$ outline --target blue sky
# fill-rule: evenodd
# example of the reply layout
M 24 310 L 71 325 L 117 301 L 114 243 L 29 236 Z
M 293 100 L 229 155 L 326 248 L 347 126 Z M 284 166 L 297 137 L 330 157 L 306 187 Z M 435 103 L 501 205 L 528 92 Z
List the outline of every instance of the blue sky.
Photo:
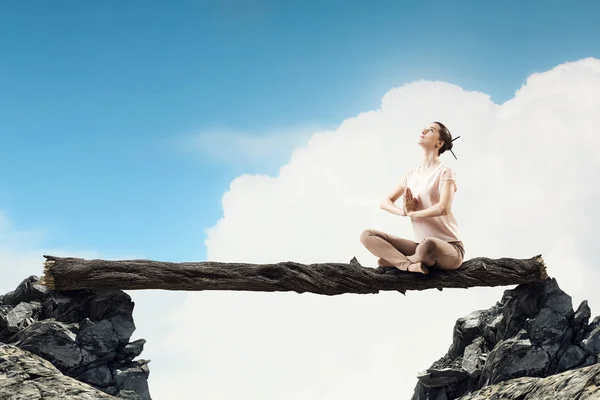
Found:
M 240 162 L 216 163 L 170 145 L 183 136 L 222 129 L 254 135 L 280 130 L 284 134 L 303 126 L 334 128 L 345 119 L 379 107 L 381 98 L 389 89 L 420 79 L 442 80 L 489 94 L 497 104 L 509 99 L 531 73 L 585 57 L 600 57 L 600 3 L 581 1 L 568 4 L 558 1 L 455 2 L 307 2 L 294 6 L 273 2 L 223 2 L 74 1 L 2 2 L 0 6 L 0 166 L 0 206 L 16 229 L 44 231 L 43 246 L 79 250 L 94 250 L 104 254 L 139 254 L 149 258 L 173 261 L 205 260 L 204 232 L 222 217 L 221 198 L 233 178 L 244 173 L 274 174 L 290 153 L 276 154 L 262 166 Z

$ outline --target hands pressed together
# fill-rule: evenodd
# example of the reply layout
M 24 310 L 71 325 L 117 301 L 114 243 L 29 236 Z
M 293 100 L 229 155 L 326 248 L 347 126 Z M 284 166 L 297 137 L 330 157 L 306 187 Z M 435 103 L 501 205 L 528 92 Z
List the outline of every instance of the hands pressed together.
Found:
M 414 198 L 410 188 L 407 187 L 403 197 L 403 203 L 404 211 L 407 216 L 410 216 L 410 213 L 417 210 L 418 200 L 419 199 Z

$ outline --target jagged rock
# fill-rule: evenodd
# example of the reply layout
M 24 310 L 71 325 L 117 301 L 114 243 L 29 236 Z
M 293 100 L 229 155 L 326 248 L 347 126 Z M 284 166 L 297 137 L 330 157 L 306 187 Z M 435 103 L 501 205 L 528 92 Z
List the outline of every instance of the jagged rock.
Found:
M 135 341 L 130 343 L 121 348 L 117 356 L 117 360 L 121 361 L 122 360 L 131 360 L 136 357 L 140 355 L 146 342 L 146 339 L 139 339 Z
M 112 324 L 117 337 L 120 344 L 127 344 L 132 334 L 135 330 L 135 325 L 132 318 L 130 314 L 126 315 L 116 315 L 111 317 L 110 320 Z
M 116 398 L 70 377 L 64 375 L 48 361 L 27 351 L 14 346 L 0 342 L 0 399 L 23 400 L 52 399 L 71 400 L 117 399 Z
M 139 394 L 132 390 L 120 390 L 118 393 L 118 397 L 122 399 L 131 400 L 141 400 L 142 398 Z
M 474 338 L 480 334 L 482 330 L 481 323 L 482 311 L 475 311 L 470 314 L 457 320 L 454 331 L 454 340 L 448 352 L 451 357 L 454 358 L 462 355 L 466 346 L 472 342 Z
M 39 278 L 33 274 L 21 282 L 14 291 L 8 293 L 2 296 L 2 304 L 15 306 L 22 302 L 29 302 L 33 301 L 42 302 L 51 290 L 46 286 L 39 283 Z
M 5 313 L 0 313 L 0 326 L 3 330 L 2 337 L 7 336 L 15 333 L 22 329 L 24 329 L 37 319 L 37 315 L 41 309 L 41 303 L 34 301 L 30 303 L 23 302 L 11 308 Z
M 5 304 L 0 305 L 0 340 L 21 348 L 47 360 L 64 375 L 78 379 L 108 394 L 131 399 L 150 399 L 147 382 L 149 371 L 146 360 L 132 360 L 141 354 L 145 340 L 141 339 L 128 343 L 135 328 L 132 315 L 134 305 L 129 295 L 119 290 L 93 290 L 53 291 L 39 285 L 36 277 L 29 277 L 20 284 L 16 290 L 2 297 Z M 34 390 L 30 395 L 39 397 Z M 114 377 L 119 376 L 118 382 Z
M 483 324 L 482 332 L 482 336 L 488 344 L 489 342 L 492 348 L 498 341 L 497 336 L 498 327 L 504 318 L 502 314 L 498 314 L 494 316 L 493 307 L 488 315 L 493 317 L 488 321 Z
M 592 355 L 598 355 L 600 352 L 600 325 L 591 331 L 588 336 L 581 341 L 581 345 L 583 349 Z
M 558 372 L 562 372 L 569 369 L 573 368 L 583 363 L 588 356 L 588 354 L 580 347 L 576 345 L 570 345 L 566 350 L 560 359 L 558 363 L 557 368 Z
M 494 385 L 483 388 L 460 397 L 460 400 L 505 400 L 509 399 L 530 400 L 539 400 L 546 399 L 561 400 L 586 399 L 591 400 L 600 398 L 600 365 L 596 364 L 592 366 L 564 372 L 544 378 L 530 377 L 523 377 L 504 381 Z
M 77 379 L 95 386 L 104 387 L 108 387 L 113 385 L 113 379 L 111 371 L 106 365 L 101 365 L 96 368 L 88 369 L 83 373 L 77 377 Z
M 420 373 L 412 400 L 463 399 L 465 395 L 479 391 L 488 395 L 493 392 L 480 390 L 486 387 L 502 388 L 502 382 L 530 382 L 519 386 L 525 394 L 529 388 L 535 388 L 539 379 L 561 373 L 592 366 L 597 363 L 600 350 L 600 316 L 588 324 L 591 312 L 586 300 L 582 302 L 577 310 L 573 311 L 571 297 L 562 291 L 553 277 L 544 281 L 522 284 L 511 290 L 505 291 L 500 302 L 486 310 L 479 310 L 457 320 L 453 334 L 453 342 L 446 354 L 426 371 L 444 371 L 437 380 L 431 378 L 431 373 Z M 519 397 L 510 392 L 511 399 L 540 399 L 545 397 Z M 487 399 L 503 397 L 478 397 Z
M 142 400 L 150 399 L 149 391 L 147 381 L 149 371 L 147 366 L 145 364 L 139 367 L 132 367 L 124 369 L 115 369 L 113 372 L 113 378 L 117 387 L 127 390 L 131 390 L 138 394 Z
M 134 305 L 129 295 L 119 290 L 79 290 L 70 292 L 51 291 L 43 303 L 44 313 L 41 318 L 54 318 L 57 320 L 65 322 L 78 322 L 88 317 L 91 321 L 98 321 L 104 319 L 109 319 L 114 316 L 131 316 Z
M 88 318 L 85 318 L 82 323 L 77 339 L 82 349 L 86 350 L 89 354 L 93 354 L 98 358 L 106 357 L 110 361 L 116 357 L 116 352 L 119 342 L 119 341 L 112 324 L 109 320 L 101 320 L 96 322 L 92 321 Z
M 548 290 L 542 304 L 546 307 L 551 309 L 560 314 L 564 317 L 568 319 L 573 318 L 574 314 L 572 303 L 572 297 L 563 291 L 559 289 L 556 281 L 554 280 L 553 284 L 544 287 Z
M 466 372 L 470 377 L 478 377 L 481 373 L 484 365 L 487 358 L 487 354 L 484 355 L 486 342 L 484 338 L 480 337 L 475 339 L 472 343 L 466 346 L 462 360 L 462 370 Z
M 440 369 L 431 368 L 417 375 L 418 378 L 422 384 L 428 387 L 441 387 L 457 383 L 465 379 L 469 375 L 461 369 L 446 368 Z
M 552 309 L 544 306 L 539 312 L 536 317 L 525 320 L 525 327 L 529 335 L 531 342 L 535 344 L 542 345 L 560 342 L 569 326 L 568 320 L 563 316 Z
M 573 317 L 573 324 L 576 325 L 585 325 L 589 323 L 589 319 L 591 316 L 591 310 L 588 304 L 587 300 L 583 300 L 580 304 Z
M 19 332 L 11 339 L 10 343 L 25 350 L 29 351 L 52 362 L 57 368 L 63 371 L 67 371 L 80 365 L 82 359 L 81 350 L 76 340 L 76 334 L 72 332 L 67 324 L 58 321 L 50 320 L 44 320 L 35 322 L 25 329 Z
M 492 384 L 505 380 L 523 376 L 534 376 L 541 375 L 549 365 L 551 360 L 547 352 L 540 347 L 532 344 L 529 339 L 519 340 L 510 339 L 501 342 L 495 347 L 488 357 L 482 372 L 480 382 L 483 387 Z
M 584 367 L 592 365 L 597 363 L 598 362 L 598 358 L 599 357 L 590 355 L 586 360 L 581 366 L 582 367 Z

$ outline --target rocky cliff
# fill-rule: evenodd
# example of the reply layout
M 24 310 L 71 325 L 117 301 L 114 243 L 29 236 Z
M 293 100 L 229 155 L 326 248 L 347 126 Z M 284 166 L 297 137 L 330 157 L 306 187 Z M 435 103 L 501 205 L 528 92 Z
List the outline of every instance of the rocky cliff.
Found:
M 447 353 L 426 370 L 418 374 L 418 381 L 412 400 L 426 400 L 563 399 L 567 400 L 600 399 L 600 316 L 590 323 L 591 311 L 585 300 L 574 311 L 571 297 L 560 289 L 555 279 L 549 278 L 543 281 L 523 284 L 505 292 L 500 301 L 487 310 L 479 310 L 457 320 L 453 332 L 453 341 Z M 147 381 L 149 372 L 146 360 L 133 360 L 143 352 L 144 339 L 128 342 L 135 328 L 132 316 L 134 304 L 126 293 L 119 290 L 100 290 L 52 291 L 38 284 L 38 277 L 32 276 L 22 282 L 16 290 L 0 297 L 0 399 L 101 399 L 105 398 L 150 399 Z
M 585 300 L 574 311 L 571 297 L 560 289 L 555 279 L 549 278 L 543 281 L 518 285 L 515 289 L 505 291 L 501 300 L 487 310 L 479 310 L 457 320 L 453 333 L 453 342 L 446 354 L 425 371 L 420 373 L 412 400 L 448 400 L 452 399 L 473 400 L 515 399 L 523 400 L 540 399 L 600 399 L 600 365 L 598 361 L 600 350 L 600 316 L 589 323 L 591 311 Z
M 104 398 L 151 399 L 148 388 L 148 360 L 133 360 L 142 353 L 145 339 L 128 342 L 135 329 L 132 314 L 134 305 L 129 295 L 119 290 L 81 290 L 64 292 L 51 290 L 39 284 L 37 277 L 31 276 L 23 281 L 14 291 L 0 297 L 0 399 L 38 399 L 49 398 L 72 399 L 100 399 Z

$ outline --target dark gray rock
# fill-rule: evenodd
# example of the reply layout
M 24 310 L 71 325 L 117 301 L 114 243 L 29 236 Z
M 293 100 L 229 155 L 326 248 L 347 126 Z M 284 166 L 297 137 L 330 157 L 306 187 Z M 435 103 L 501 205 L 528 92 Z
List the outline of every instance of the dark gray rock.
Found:
M 34 301 L 42 303 L 46 297 L 51 292 L 52 291 L 45 286 L 38 284 L 39 278 L 36 276 L 32 275 L 21 282 L 14 291 L 8 293 L 2 296 L 2 304 L 15 306 L 22 302 L 29 302 Z
M 498 344 L 490 354 L 484 367 L 481 376 L 480 382 L 481 386 L 485 386 L 506 380 L 524 376 L 541 376 L 550 364 L 550 358 L 547 352 L 540 347 L 532 344 L 529 340 L 517 340 L 509 339 Z
M 462 370 L 466 372 L 469 376 L 473 378 L 477 377 L 481 374 L 482 370 L 487 358 L 487 355 L 484 355 L 486 342 L 483 337 L 478 337 L 470 344 L 466 346 L 462 360 Z
M 496 387 L 503 382 L 543 378 L 574 369 L 580 369 L 597 363 L 600 349 L 600 316 L 588 324 L 591 313 L 588 304 L 584 300 L 574 312 L 571 297 L 562 291 L 553 277 L 542 281 L 523 284 L 504 292 L 501 300 L 487 310 L 479 310 L 457 320 L 453 333 L 453 342 L 447 354 L 434 363 L 425 373 L 420 373 L 412 400 L 432 400 L 440 396 L 450 399 L 456 399 L 487 387 Z M 432 376 L 430 371 L 443 371 L 439 376 Z M 521 385 L 519 390 L 526 390 L 528 385 Z M 537 386 L 531 380 L 531 389 Z
M 596 355 L 597 356 L 600 352 L 600 325 L 591 331 L 581 342 L 581 347 L 588 353 L 592 355 Z
M 145 339 L 138 339 L 137 341 L 131 342 L 124 346 L 120 349 L 117 355 L 117 360 L 121 361 L 122 360 L 132 360 L 141 354 L 146 341 Z
M 127 344 L 132 334 L 135 330 L 135 325 L 133 319 L 131 315 L 116 315 L 109 318 L 117 337 L 120 344 Z
M 28 277 L 14 291 L 2 297 L 6 304 L 0 304 L 0 341 L 8 342 L 45 359 L 56 367 L 63 375 L 74 377 L 106 393 L 124 398 L 150 399 L 147 382 L 149 371 L 146 360 L 132 360 L 141 354 L 146 340 L 142 339 L 129 343 L 130 338 L 135 329 L 132 313 L 134 304 L 129 295 L 119 290 L 95 290 L 51 291 L 38 284 L 36 277 Z M 65 393 L 56 394 L 49 388 L 39 387 L 23 398 L 39 398 L 39 392 L 48 389 L 48 398 L 60 398 Z M 119 383 L 115 382 L 114 376 L 119 376 Z M 0 373 L 0 384 L 4 383 Z M 25 386 L 34 387 L 25 382 Z M 81 399 L 103 397 L 85 397 Z
M 13 334 L 25 328 L 35 321 L 41 309 L 41 303 L 33 301 L 32 303 L 22 302 L 15 306 L 4 315 L 0 315 L 0 325 L 5 329 L 7 334 Z
M 559 343 L 562 339 L 569 325 L 568 320 L 562 315 L 550 308 L 544 306 L 534 318 L 526 319 L 525 322 L 525 327 L 532 343 L 542 345 L 554 343 Z
M 584 362 L 580 367 L 584 367 L 592 365 L 598 363 L 598 358 L 597 356 L 589 355 Z
M 557 371 L 562 372 L 567 370 L 576 367 L 584 362 L 588 355 L 583 349 L 576 345 L 570 345 L 566 350 L 560 359 L 557 366 Z
M 451 358 L 456 358 L 462 355 L 466 346 L 468 345 L 481 333 L 482 329 L 481 323 L 482 311 L 475 311 L 464 317 L 458 319 L 455 325 L 453 337 L 453 342 L 448 352 Z
M 442 387 L 460 382 L 467 378 L 468 374 L 461 369 L 447 368 L 439 369 L 431 368 L 417 375 L 417 377 L 424 386 L 433 388 Z
M 118 397 L 122 399 L 129 400 L 141 400 L 142 398 L 139 394 L 132 390 L 122 390 L 118 392 Z
M 491 319 L 487 322 L 485 322 L 482 331 L 482 336 L 486 341 L 488 343 L 493 347 L 498 341 L 497 336 L 498 327 L 504 318 L 502 314 L 498 314 L 494 313 L 494 310 L 490 310 Z
M 583 300 L 580 304 L 573 317 L 572 321 L 574 325 L 584 325 L 588 324 L 591 316 L 591 310 L 588 304 L 587 300 Z
M 102 365 L 98 367 L 87 370 L 76 378 L 79 380 L 88 383 L 92 385 L 105 388 L 110 387 L 113 383 L 113 379 L 111 370 L 105 365 Z
M 548 292 L 547 296 L 543 303 L 544 307 L 549 308 L 553 310 L 567 319 L 573 318 L 574 314 L 572 303 L 572 297 L 563 291 L 559 289 L 557 283 L 555 288 Z
M 65 322 L 78 322 L 88 317 L 91 321 L 97 321 L 119 315 L 131 317 L 134 305 L 129 295 L 119 290 L 78 290 L 65 292 L 55 291 L 50 292 L 43 304 L 44 311 L 43 318 L 54 318 L 57 320 Z
M 82 321 L 80 331 L 77 337 L 77 339 L 82 349 L 86 350 L 89 354 L 92 354 L 99 358 L 110 356 L 114 359 L 119 342 L 117 335 L 113 328 L 113 324 L 108 320 L 101 320 L 96 322 L 92 321 L 88 318 L 87 318 Z
M 11 343 L 21 348 L 50 361 L 60 370 L 67 371 L 80 365 L 82 360 L 81 351 L 76 340 L 76 335 L 71 331 L 67 325 L 61 322 L 49 320 L 35 322 L 25 329 L 19 332 L 12 338 Z
M 130 390 L 138 394 L 142 400 L 147 400 L 151 399 L 149 392 L 147 381 L 149 373 L 147 365 L 145 365 L 121 369 L 115 369 L 113 372 L 113 378 L 116 386 L 121 392 L 124 390 Z
M 0 342 L 0 399 L 28 400 L 47 399 L 76 400 L 115 399 L 116 398 L 70 377 L 65 376 L 51 363 L 44 359 L 18 347 Z

